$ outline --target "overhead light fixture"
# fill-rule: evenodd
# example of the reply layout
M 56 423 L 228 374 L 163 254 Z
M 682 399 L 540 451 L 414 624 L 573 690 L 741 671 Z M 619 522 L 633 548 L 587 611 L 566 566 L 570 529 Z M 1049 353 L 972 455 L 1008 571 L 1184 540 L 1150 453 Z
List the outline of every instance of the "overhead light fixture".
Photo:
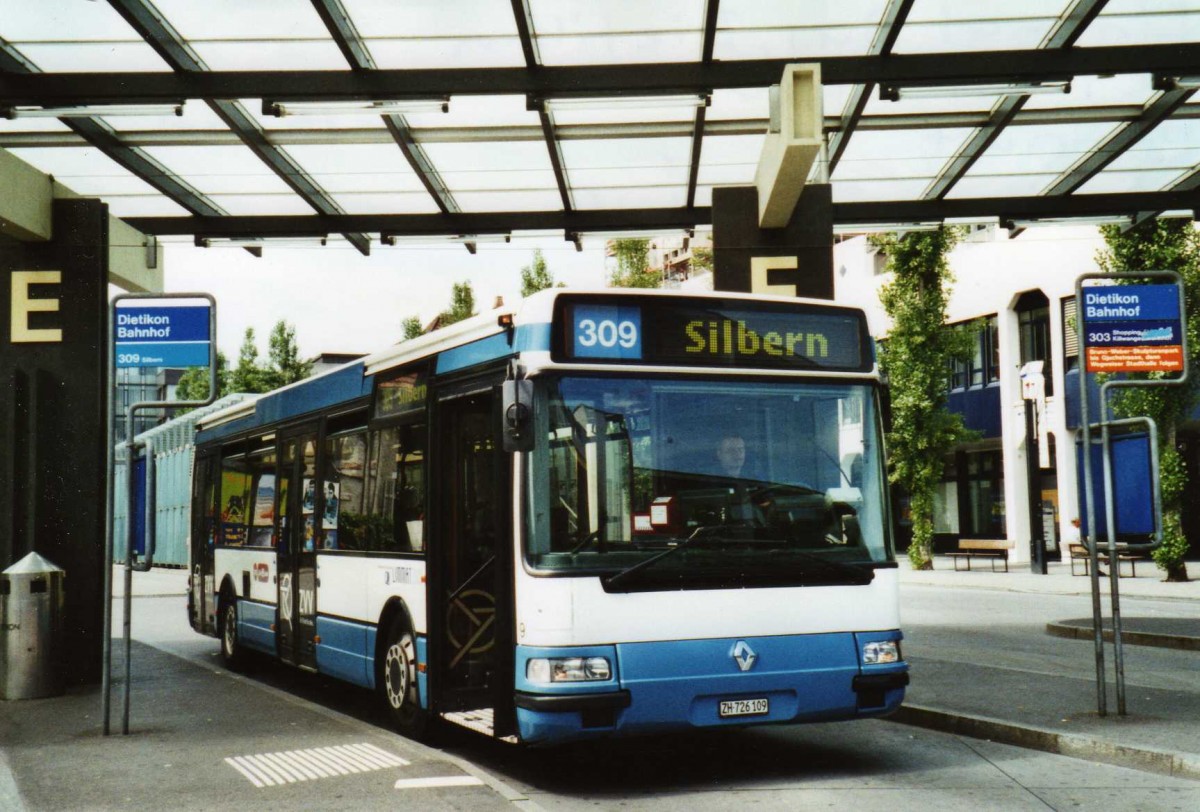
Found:
M 684 229 L 649 230 L 637 229 L 601 231 L 600 230 L 574 231 L 564 232 L 564 239 L 573 242 L 584 239 L 627 240 L 636 239 L 653 240 L 663 238 L 679 238 L 686 239 L 694 236 L 694 229 Z
M 32 118 L 65 118 L 94 117 L 183 115 L 185 102 L 172 104 L 112 105 L 89 105 L 66 107 L 13 107 L 0 109 L 0 116 L 7 119 Z
M 399 234 L 381 233 L 381 243 L 388 246 L 405 245 L 433 245 L 450 243 L 455 244 L 504 243 L 511 243 L 511 234 L 470 234 L 444 235 L 433 234 L 425 235 Z
M 1071 92 L 1071 84 L 1069 80 L 1035 83 L 1022 83 L 951 85 L 930 85 L 901 87 L 889 85 L 880 85 L 880 100 L 897 101 L 908 99 L 951 98 L 989 96 L 1007 96 L 1053 94 L 1066 94 Z
M 1200 89 L 1200 74 L 1174 76 L 1162 74 L 1155 74 L 1152 78 L 1152 86 L 1154 90 L 1163 91 L 1167 91 L 1193 89 Z
M 709 94 L 685 94 L 638 96 L 576 96 L 545 98 L 540 99 L 531 97 L 527 102 L 527 108 L 549 112 L 594 111 L 617 111 L 622 110 L 698 108 L 706 107 L 711 103 Z
M 195 247 L 211 248 L 226 247 L 260 249 L 264 248 L 326 246 L 328 237 L 295 237 L 273 238 L 231 238 L 203 237 L 197 236 L 194 240 Z
M 449 109 L 450 96 L 435 98 L 379 101 L 329 101 L 307 102 L 280 102 L 263 99 L 262 111 L 265 116 L 283 117 L 311 115 L 369 115 L 374 116 L 398 114 L 447 113 Z
M 1025 219 L 1007 219 L 1001 221 L 1001 225 L 1008 230 L 1021 229 L 1042 226 L 1088 226 L 1111 225 L 1128 225 L 1133 219 L 1128 215 L 1102 215 L 1100 216 L 1088 216 L 1072 217 L 1068 216 Z
M 840 236 L 845 235 L 880 233 L 903 233 L 921 231 L 934 231 L 942 227 L 942 222 L 885 223 L 837 224 L 833 226 L 833 233 Z

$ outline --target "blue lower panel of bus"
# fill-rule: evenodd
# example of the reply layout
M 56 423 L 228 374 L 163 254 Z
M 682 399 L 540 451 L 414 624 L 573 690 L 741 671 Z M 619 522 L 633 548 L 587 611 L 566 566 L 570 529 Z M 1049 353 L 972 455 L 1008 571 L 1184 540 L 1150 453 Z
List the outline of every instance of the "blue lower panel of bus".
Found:
M 242 599 L 238 603 L 238 640 L 247 646 L 273 655 L 276 651 L 276 641 L 273 627 L 276 617 L 276 606 Z
M 318 615 L 316 619 L 316 632 L 321 641 L 316 646 L 316 659 L 318 671 L 366 688 L 373 688 L 374 642 L 374 627 L 366 624 Z
M 547 742 L 603 736 L 653 733 L 683 728 L 846 719 L 883 715 L 899 708 L 907 681 L 907 665 L 902 662 L 885 666 L 860 666 L 860 644 L 869 640 L 899 640 L 899 630 L 866 635 L 850 633 L 619 644 L 612 646 L 545 649 L 517 647 L 517 717 L 522 740 L 529 742 Z M 541 657 L 605 657 L 612 664 L 612 679 L 604 681 L 532 685 L 526 678 L 528 660 Z

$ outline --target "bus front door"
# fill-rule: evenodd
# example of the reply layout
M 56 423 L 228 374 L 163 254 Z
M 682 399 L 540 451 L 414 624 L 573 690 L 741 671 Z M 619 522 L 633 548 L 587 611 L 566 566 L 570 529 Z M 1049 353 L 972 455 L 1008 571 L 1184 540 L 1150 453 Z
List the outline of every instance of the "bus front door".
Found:
M 442 628 L 432 629 L 433 659 L 437 666 L 435 701 L 437 709 L 449 719 L 462 712 L 491 709 L 493 736 L 507 736 L 515 730 L 511 579 L 509 474 L 493 428 L 498 424 L 497 405 L 490 389 L 439 403 L 437 437 L 441 447 L 434 457 L 442 471 L 433 473 L 441 494 L 434 497 L 441 509 L 436 559 L 439 572 L 434 588 L 441 593 L 435 622 Z
M 192 501 L 192 523 L 190 541 L 190 565 L 189 620 L 195 631 L 216 635 L 216 625 L 214 595 L 214 548 L 216 529 L 216 506 L 215 483 L 216 456 L 211 455 L 197 457 L 194 471 Z
M 282 660 L 309 670 L 316 670 L 315 644 L 316 572 L 315 540 L 317 532 L 316 432 L 312 428 L 283 436 L 280 441 L 278 486 L 276 492 L 277 585 L 278 599 L 276 624 L 278 653 Z

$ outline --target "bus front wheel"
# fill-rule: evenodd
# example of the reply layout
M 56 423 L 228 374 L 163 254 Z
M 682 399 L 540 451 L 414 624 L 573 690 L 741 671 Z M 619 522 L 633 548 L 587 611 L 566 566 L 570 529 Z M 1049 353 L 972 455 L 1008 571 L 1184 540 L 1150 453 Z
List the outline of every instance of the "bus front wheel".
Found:
M 220 652 L 223 665 L 232 670 L 240 670 L 244 663 L 245 653 L 238 636 L 238 623 L 237 600 L 231 595 L 226 594 L 222 601 L 220 640 Z
M 389 630 L 383 654 L 380 677 L 377 681 L 390 717 L 396 728 L 403 734 L 413 738 L 422 738 L 427 731 L 429 714 L 421 707 L 417 679 L 416 639 L 412 632 L 403 621 L 393 622 Z

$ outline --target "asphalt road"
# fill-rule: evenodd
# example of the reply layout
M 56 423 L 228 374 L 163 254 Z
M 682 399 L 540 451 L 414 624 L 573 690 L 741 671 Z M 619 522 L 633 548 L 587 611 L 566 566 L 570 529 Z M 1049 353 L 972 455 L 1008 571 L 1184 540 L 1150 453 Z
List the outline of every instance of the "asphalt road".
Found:
M 476 766 L 528 797 L 522 808 L 563 809 L 649 809 L 726 810 L 732 802 L 764 809 L 871 808 L 932 811 L 971 808 L 990 810 L 1188 810 L 1200 808 L 1200 783 L 877 721 L 724 731 L 709 734 L 638 739 L 548 750 L 524 749 L 492 742 L 464 731 L 445 731 L 436 744 L 446 752 Z M 923 659 L 994 662 L 1011 674 L 1025 674 L 1032 691 L 1049 669 L 1087 676 L 1093 672 L 1090 642 L 1055 639 L 1043 633 L 1046 621 L 1090 614 L 1087 598 L 909 586 L 903 596 L 906 653 L 918 674 Z M 183 598 L 146 597 L 134 601 L 134 636 L 141 641 L 209 668 L 215 664 L 217 641 L 196 635 L 187 627 Z M 373 697 L 368 692 L 264 662 L 252 671 L 250 679 L 355 718 L 378 724 Z M 1132 684 L 1172 687 L 1194 679 L 1194 669 L 1181 670 L 1180 652 L 1138 649 Z M 1196 610 L 1193 605 L 1130 601 L 1128 606 L 1142 615 Z M 936 697 L 922 697 L 919 679 L 911 692 L 925 704 L 936 704 Z

